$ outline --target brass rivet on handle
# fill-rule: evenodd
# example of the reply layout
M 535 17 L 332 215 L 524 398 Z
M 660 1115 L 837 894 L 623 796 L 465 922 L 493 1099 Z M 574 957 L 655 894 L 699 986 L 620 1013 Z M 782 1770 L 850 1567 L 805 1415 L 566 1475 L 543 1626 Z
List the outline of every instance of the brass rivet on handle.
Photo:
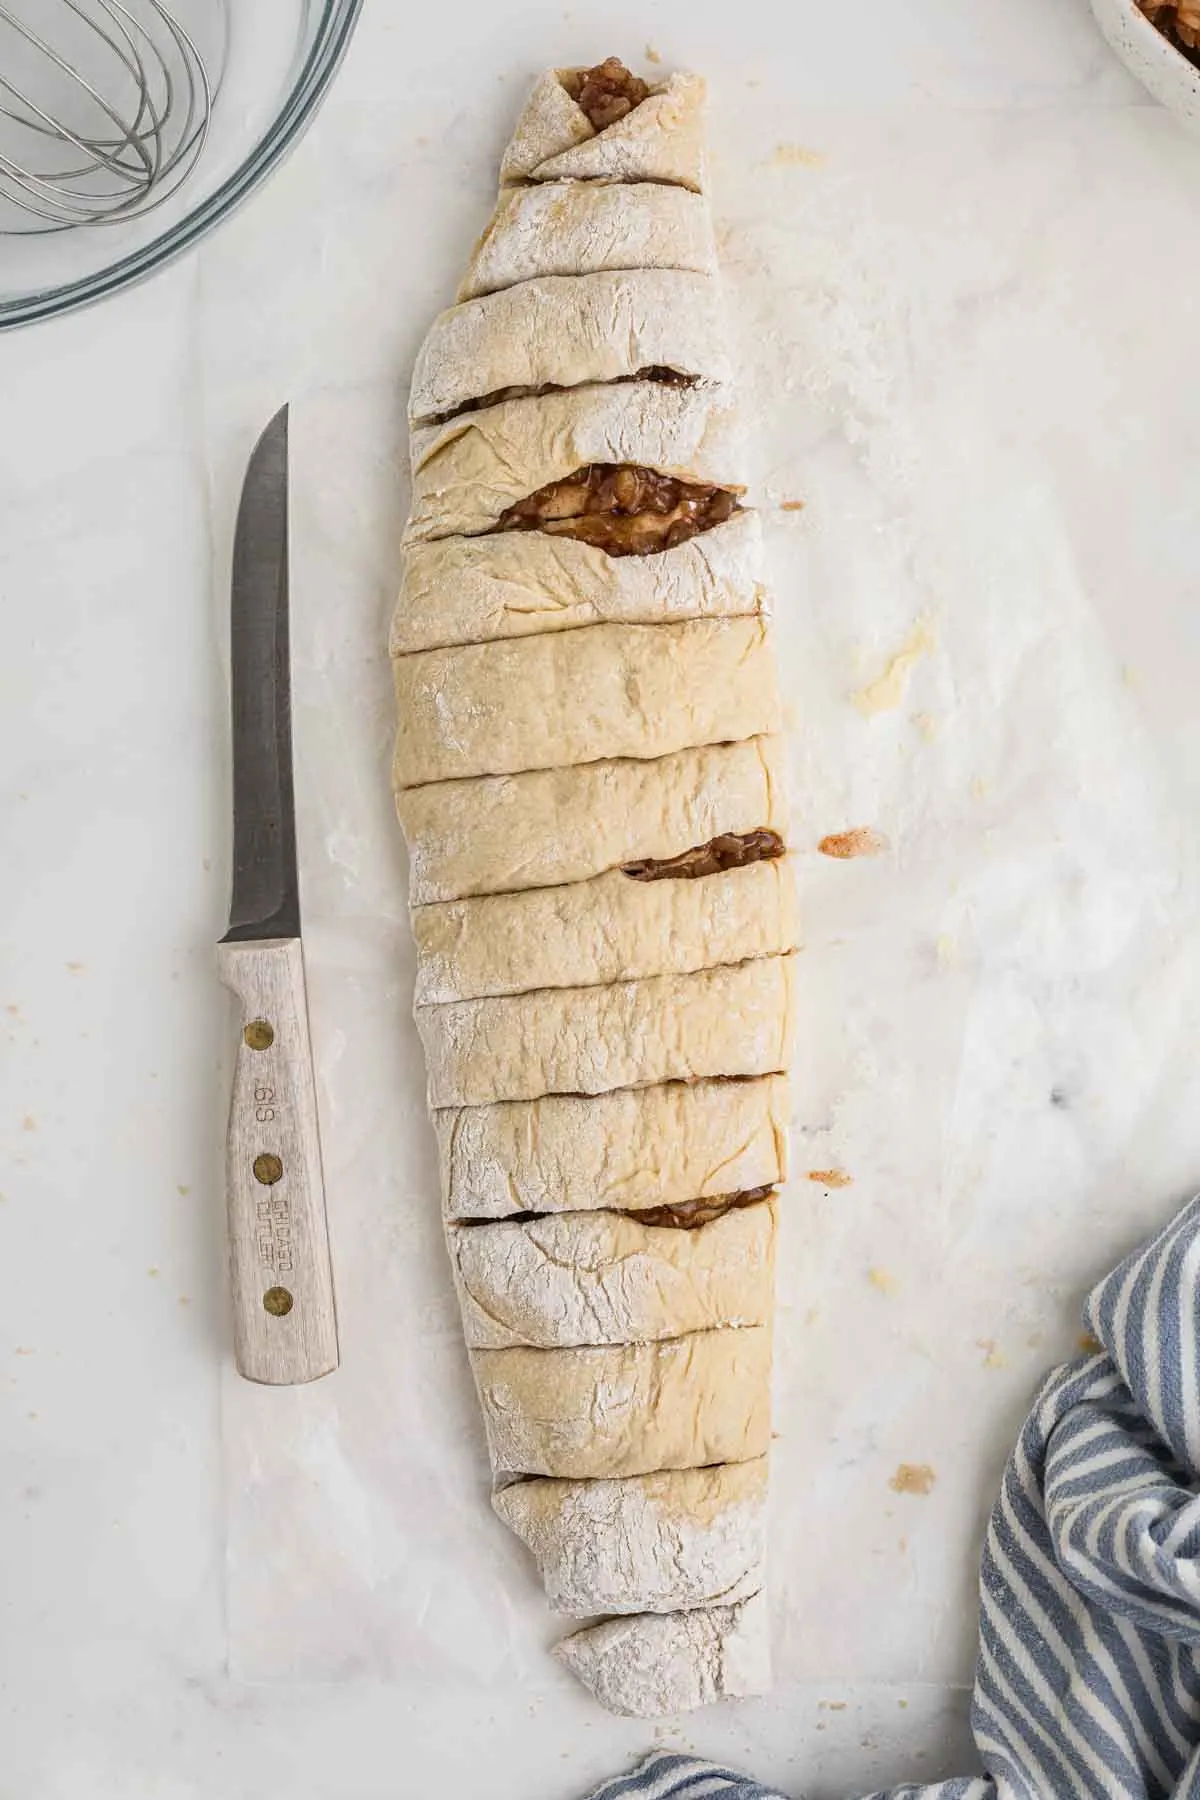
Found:
M 276 1317 L 286 1316 L 292 1309 L 294 1302 L 293 1295 L 283 1286 L 274 1286 L 266 1291 L 263 1296 L 263 1306 L 268 1313 Z
M 246 1025 L 243 1035 L 245 1044 L 251 1049 L 257 1051 L 264 1051 L 272 1045 L 275 1035 L 272 1027 L 266 1020 L 255 1020 Z
M 264 1185 L 273 1185 L 281 1179 L 283 1174 L 283 1164 L 279 1157 L 271 1153 L 262 1153 L 255 1158 L 253 1165 L 253 1172 L 257 1180 Z

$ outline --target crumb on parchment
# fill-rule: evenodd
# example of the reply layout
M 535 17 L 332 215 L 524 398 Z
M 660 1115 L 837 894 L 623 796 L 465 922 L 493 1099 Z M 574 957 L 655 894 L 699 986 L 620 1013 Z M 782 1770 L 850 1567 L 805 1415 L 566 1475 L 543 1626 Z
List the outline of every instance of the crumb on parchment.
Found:
M 822 166 L 826 159 L 822 153 L 795 143 L 782 142 L 776 145 L 767 161 L 768 167 L 795 167 L 814 168 Z
M 857 827 L 844 832 L 827 835 L 820 840 L 817 847 L 820 854 L 836 859 L 844 860 L 882 854 L 888 849 L 888 840 L 883 835 L 868 827 Z
M 851 702 L 865 718 L 897 708 L 903 701 L 914 669 L 921 658 L 937 647 L 928 617 L 921 617 L 916 623 L 907 640 L 891 658 L 879 676 L 850 695 Z

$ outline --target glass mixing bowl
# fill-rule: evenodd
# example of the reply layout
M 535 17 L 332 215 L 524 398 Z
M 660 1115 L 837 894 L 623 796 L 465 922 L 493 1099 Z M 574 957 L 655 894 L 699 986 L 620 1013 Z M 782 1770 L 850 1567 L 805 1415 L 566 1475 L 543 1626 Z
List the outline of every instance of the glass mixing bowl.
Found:
M 189 133 L 200 153 L 180 160 L 183 179 L 155 191 L 156 206 L 137 215 L 55 229 L 9 204 L 0 210 L 0 330 L 61 314 L 108 296 L 145 277 L 191 247 L 245 199 L 298 140 L 315 113 L 350 40 L 364 0 L 268 0 L 268 4 L 237 5 L 228 0 L 165 0 L 175 21 L 196 49 L 211 96 L 209 124 L 201 145 L 195 123 Z M 76 23 L 69 53 L 48 0 L 37 0 L 37 21 L 52 52 L 68 54 L 84 79 L 98 88 L 115 77 L 112 54 Z M 24 52 L 20 78 L 39 106 L 57 112 L 64 107 L 64 78 L 41 53 L 9 36 L 0 78 L 13 75 L 17 48 Z M 12 153 L 12 118 L 8 139 L 0 142 L 0 157 Z M 72 104 L 83 95 L 79 83 L 70 79 Z M 124 0 L 127 19 L 135 17 L 136 0 Z M 179 108 L 181 86 L 177 70 L 173 104 Z

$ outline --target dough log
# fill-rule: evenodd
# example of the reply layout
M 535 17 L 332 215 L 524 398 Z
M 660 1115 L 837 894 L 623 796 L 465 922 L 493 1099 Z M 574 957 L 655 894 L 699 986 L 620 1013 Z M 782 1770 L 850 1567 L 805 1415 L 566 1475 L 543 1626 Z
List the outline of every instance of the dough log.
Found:
M 581 1618 L 613 1615 L 565 1639 L 556 1654 L 609 1710 L 653 1718 L 764 1689 L 769 1673 L 763 1578 L 776 1192 L 786 1173 L 787 1087 L 799 935 L 782 775 L 781 720 L 757 517 L 750 505 L 705 179 L 701 80 L 689 74 L 645 81 L 613 57 L 589 69 L 551 69 L 538 80 L 502 162 L 500 195 L 453 306 L 436 319 L 418 356 L 409 399 L 413 500 L 390 639 L 398 714 L 392 778 L 410 857 L 417 1014 L 439 1151 L 444 1225 L 495 1478 L 495 1512 L 531 1549 L 553 1608 Z

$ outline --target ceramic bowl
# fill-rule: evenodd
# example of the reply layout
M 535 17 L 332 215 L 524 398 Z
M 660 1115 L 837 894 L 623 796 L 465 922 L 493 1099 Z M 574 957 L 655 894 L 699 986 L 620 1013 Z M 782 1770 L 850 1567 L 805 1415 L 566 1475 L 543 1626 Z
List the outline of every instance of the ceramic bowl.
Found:
M 1134 0 L 1091 0 L 1092 11 L 1106 39 L 1131 72 L 1151 94 L 1193 130 L 1200 132 L 1200 71 L 1148 19 Z

